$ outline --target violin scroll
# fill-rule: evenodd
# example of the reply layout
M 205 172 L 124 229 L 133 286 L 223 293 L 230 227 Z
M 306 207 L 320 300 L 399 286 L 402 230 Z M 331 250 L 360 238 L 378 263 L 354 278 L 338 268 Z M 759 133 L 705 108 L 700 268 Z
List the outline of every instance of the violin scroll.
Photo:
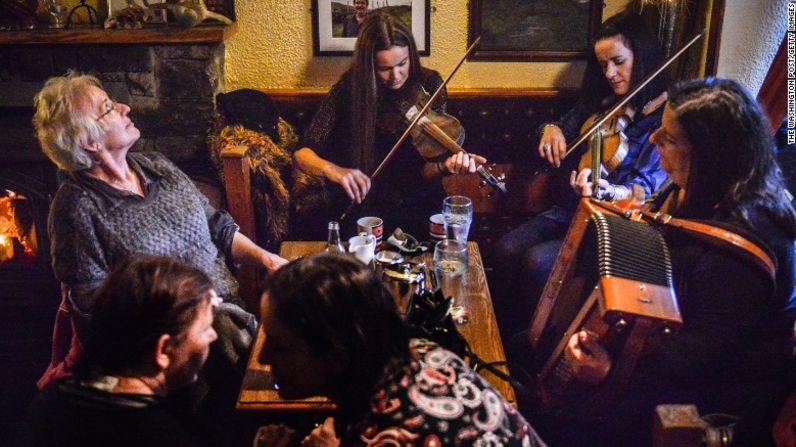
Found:
M 505 195 L 507 192 L 505 181 L 506 177 L 504 172 L 496 176 L 493 172 L 494 164 L 490 166 L 480 165 L 477 168 L 477 172 L 482 179 L 478 187 L 484 187 L 489 186 L 490 188 L 499 190 Z

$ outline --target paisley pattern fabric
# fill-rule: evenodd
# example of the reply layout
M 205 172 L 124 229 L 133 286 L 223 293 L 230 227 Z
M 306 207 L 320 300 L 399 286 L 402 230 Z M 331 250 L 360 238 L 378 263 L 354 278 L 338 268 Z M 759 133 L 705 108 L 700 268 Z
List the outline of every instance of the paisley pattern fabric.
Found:
M 487 381 L 468 367 L 462 359 L 432 342 L 422 339 L 414 339 L 410 341 L 411 361 L 403 370 L 387 376 L 395 378 L 383 385 L 372 398 L 369 415 L 348 431 L 350 444 L 369 446 L 423 446 L 427 447 L 444 446 L 545 446 L 537 434 L 512 405 L 505 401 Z

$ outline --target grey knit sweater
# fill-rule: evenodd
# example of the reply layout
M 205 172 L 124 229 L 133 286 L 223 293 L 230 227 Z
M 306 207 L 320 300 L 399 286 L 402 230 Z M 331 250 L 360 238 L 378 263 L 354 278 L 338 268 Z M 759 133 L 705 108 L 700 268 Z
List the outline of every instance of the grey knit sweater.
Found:
M 53 266 L 56 277 L 70 289 L 74 309 L 85 315 L 90 309 L 92 295 L 115 265 L 132 256 L 146 254 L 173 257 L 201 269 L 210 277 L 217 293 L 227 301 L 243 305 L 237 294 L 238 285 L 226 265 L 224 254 L 230 255 L 232 238 L 238 227 L 227 213 L 214 209 L 184 173 L 163 156 L 156 153 L 130 153 L 127 158 L 130 167 L 140 176 L 144 192 L 144 197 L 114 188 L 108 184 L 83 172 L 72 173 L 60 187 L 51 205 L 49 220 Z

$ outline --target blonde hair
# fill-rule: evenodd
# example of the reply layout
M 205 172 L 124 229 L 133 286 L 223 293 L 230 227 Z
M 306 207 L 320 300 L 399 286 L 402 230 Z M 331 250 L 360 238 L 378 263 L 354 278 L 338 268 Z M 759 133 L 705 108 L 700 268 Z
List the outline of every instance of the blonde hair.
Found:
M 94 76 L 69 71 L 66 75 L 50 78 L 34 99 L 35 112 L 33 122 L 37 137 L 43 152 L 59 169 L 70 172 L 89 169 L 95 166 L 96 162 L 82 147 L 88 143 L 99 138 L 102 132 L 100 124 L 93 118 L 84 114 L 81 106 L 88 96 L 89 87 L 102 88 L 101 82 Z

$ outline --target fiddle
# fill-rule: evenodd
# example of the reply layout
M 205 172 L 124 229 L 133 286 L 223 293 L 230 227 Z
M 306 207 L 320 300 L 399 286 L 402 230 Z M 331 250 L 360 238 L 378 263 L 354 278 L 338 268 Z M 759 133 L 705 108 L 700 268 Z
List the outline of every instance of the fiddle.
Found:
M 412 142 L 415 148 L 424 160 L 429 161 L 436 160 L 450 153 L 463 153 L 470 155 L 461 146 L 464 140 L 465 132 L 460 122 L 454 117 L 443 112 L 438 112 L 432 109 L 428 109 L 427 113 L 419 118 L 417 125 L 411 129 Z M 395 108 L 400 114 L 400 118 L 403 124 L 407 125 L 413 121 L 419 113 L 419 109 L 423 108 L 428 103 L 430 95 L 418 84 L 412 95 L 414 100 L 400 100 L 395 103 Z M 495 176 L 489 167 L 482 165 L 478 165 L 476 171 L 482 179 L 481 186 L 488 186 L 498 190 L 503 193 L 507 192 L 505 185 L 505 175 Z
M 628 139 L 624 132 L 627 127 L 632 121 L 635 115 L 635 110 L 631 107 L 624 107 L 616 112 L 597 132 L 602 140 L 601 144 L 600 161 L 600 166 L 594 166 L 591 149 L 587 151 L 583 155 L 578 166 L 578 172 L 586 168 L 593 168 L 592 172 L 603 173 L 610 173 L 620 166 L 629 151 Z M 580 132 L 584 132 L 591 127 L 598 117 L 596 114 L 585 121 Z

